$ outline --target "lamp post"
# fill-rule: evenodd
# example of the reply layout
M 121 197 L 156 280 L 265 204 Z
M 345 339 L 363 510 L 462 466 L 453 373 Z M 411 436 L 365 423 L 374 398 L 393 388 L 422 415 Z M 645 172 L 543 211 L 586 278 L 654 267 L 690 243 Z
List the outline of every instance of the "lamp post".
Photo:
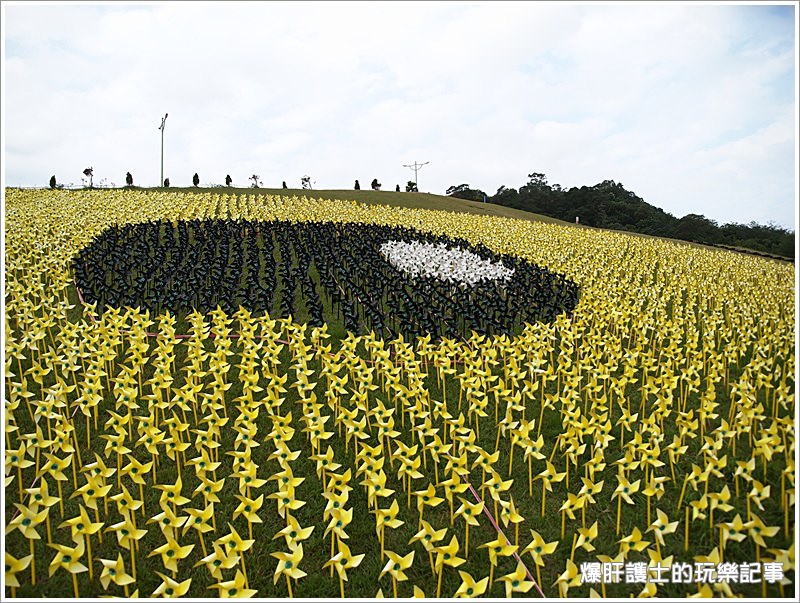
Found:
M 162 187 L 164 182 L 163 170 L 164 142 L 164 136 L 165 124 L 168 114 L 166 113 L 158 129 L 162 131 L 161 144 L 161 167 L 160 182 L 159 187 Z

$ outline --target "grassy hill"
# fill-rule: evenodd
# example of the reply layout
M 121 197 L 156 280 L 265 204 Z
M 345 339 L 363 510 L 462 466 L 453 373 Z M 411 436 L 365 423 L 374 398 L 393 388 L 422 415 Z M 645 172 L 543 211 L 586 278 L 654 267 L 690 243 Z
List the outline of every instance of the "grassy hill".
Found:
M 234 187 L 214 188 L 192 187 L 183 188 L 171 187 L 165 188 L 142 189 L 147 190 L 178 192 L 216 192 L 228 194 L 255 194 L 294 195 L 326 199 L 353 200 L 363 203 L 447 211 L 492 216 L 498 216 L 526 220 L 565 224 L 568 223 L 558 219 L 517 209 L 490 203 L 482 203 L 428 193 L 410 193 L 390 191 L 356 190 L 343 189 L 317 190 L 270 188 L 238 188 Z

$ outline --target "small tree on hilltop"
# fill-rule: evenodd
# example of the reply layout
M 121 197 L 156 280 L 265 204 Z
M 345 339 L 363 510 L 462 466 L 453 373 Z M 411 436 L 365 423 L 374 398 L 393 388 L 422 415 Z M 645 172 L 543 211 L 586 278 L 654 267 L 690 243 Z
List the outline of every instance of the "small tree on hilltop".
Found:
M 252 188 L 257 188 L 263 184 L 260 180 L 260 176 L 256 174 L 253 174 L 249 179 L 253 181 Z
M 200 180 L 199 177 L 199 176 L 196 172 L 193 177 L 193 185 L 198 188 Z
M 89 177 L 89 188 L 93 188 L 93 169 L 94 168 L 90 167 L 84 170 L 83 173 L 88 179 Z

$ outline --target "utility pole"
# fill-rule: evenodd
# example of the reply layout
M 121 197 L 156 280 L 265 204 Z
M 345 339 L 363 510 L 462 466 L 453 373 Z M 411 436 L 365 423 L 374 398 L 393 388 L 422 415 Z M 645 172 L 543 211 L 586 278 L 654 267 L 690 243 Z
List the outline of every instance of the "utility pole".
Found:
M 414 182 L 417 189 L 418 190 L 419 189 L 417 179 L 417 174 L 418 170 L 429 163 L 429 161 L 421 164 L 417 164 L 416 160 L 413 165 L 406 165 L 404 164 L 403 166 L 414 170 L 415 176 Z
M 165 122 L 169 113 L 166 113 L 163 119 L 159 128 L 158 129 L 162 131 L 161 144 L 161 170 L 159 187 L 164 186 L 163 165 L 164 161 L 163 162 L 164 150 L 164 138 Z

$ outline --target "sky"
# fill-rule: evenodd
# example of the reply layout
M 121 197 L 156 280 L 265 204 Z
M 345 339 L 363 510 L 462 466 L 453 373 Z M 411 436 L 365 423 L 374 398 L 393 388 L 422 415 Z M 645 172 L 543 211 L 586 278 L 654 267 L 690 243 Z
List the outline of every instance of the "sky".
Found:
M 493 195 L 500 186 L 520 188 L 534 171 L 567 189 L 612 180 L 677 217 L 696 212 L 722 223 L 757 221 L 795 229 L 798 193 L 797 10 L 796 4 L 612 4 L 445 2 L 357 3 L 254 3 L 43 4 L 3 2 L 3 185 L 45 187 L 53 174 L 59 183 L 80 186 L 84 168 L 94 167 L 94 184 L 122 185 L 129 170 L 138 186 L 156 186 L 160 179 L 162 117 L 168 113 L 164 133 L 164 174 L 174 186 L 190 186 L 194 172 L 203 184 L 222 184 L 229 173 L 235 185 L 248 186 L 256 173 L 265 187 L 300 188 L 303 175 L 310 175 L 315 189 L 351 189 L 357 178 L 365 189 L 374 177 L 389 191 L 415 177 L 408 165 L 428 162 L 418 172 L 419 190 L 443 195 L 449 186 L 465 183 Z

